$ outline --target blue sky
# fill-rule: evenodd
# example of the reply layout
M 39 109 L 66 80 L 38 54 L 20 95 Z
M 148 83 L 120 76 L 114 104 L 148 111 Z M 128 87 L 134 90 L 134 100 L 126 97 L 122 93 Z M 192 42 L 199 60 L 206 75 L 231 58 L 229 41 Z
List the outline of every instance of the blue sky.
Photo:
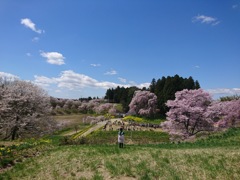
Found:
M 23 80 L 29 80 L 43 87 L 51 95 L 56 97 L 71 98 L 94 96 L 103 97 L 107 88 L 114 88 L 119 85 L 127 87 L 133 85 L 141 87 L 148 86 L 153 78 L 158 79 L 162 77 L 178 75 L 186 78 L 190 76 L 199 81 L 202 88 L 210 92 L 216 97 L 227 95 L 240 94 L 240 0 L 186 0 L 182 1 L 176 0 L 77 0 L 73 1 L 59 0 L 0 0 L 0 76 L 16 76 Z

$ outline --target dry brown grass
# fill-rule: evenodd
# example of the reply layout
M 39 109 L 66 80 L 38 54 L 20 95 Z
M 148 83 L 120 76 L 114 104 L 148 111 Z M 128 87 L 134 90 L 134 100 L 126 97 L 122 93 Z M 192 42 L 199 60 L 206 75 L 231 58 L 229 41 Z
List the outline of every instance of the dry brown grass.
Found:
M 149 147 L 131 146 L 123 149 L 119 149 L 114 146 L 110 146 L 106 147 L 102 146 L 69 146 L 67 147 L 61 147 L 44 155 L 25 162 L 21 166 L 13 168 L 13 169 L 5 174 L 5 176 L 13 179 L 63 179 L 202 179 L 240 179 L 240 153 L 239 148 L 215 148 L 193 149 L 163 149 L 155 147 Z

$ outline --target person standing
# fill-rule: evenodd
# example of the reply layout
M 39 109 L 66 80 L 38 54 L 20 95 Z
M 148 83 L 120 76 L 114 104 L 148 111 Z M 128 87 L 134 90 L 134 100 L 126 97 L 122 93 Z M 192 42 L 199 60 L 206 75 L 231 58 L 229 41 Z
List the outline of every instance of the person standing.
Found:
M 122 126 L 119 130 L 118 134 L 118 138 L 119 148 L 123 148 L 124 140 L 124 134 Z

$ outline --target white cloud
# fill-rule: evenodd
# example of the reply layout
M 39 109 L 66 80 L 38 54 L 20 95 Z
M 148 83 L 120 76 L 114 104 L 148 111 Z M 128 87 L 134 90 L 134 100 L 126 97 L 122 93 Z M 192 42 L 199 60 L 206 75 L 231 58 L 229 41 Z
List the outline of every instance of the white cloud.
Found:
M 43 87 L 47 87 L 51 85 L 49 84 L 56 84 L 57 82 L 58 81 L 54 78 L 50 78 L 43 76 L 39 76 L 35 75 L 34 78 L 35 78 L 34 83 L 38 85 Z
M 216 18 L 208 16 L 203 15 L 199 15 L 197 16 L 196 16 L 192 18 L 192 22 L 200 22 L 204 24 L 209 24 L 214 26 L 220 23 L 220 21 Z
M 62 71 L 59 77 L 54 77 L 50 78 L 45 76 L 40 76 L 34 75 L 35 80 L 33 82 L 38 85 L 46 89 L 50 90 L 49 86 L 55 85 L 59 88 L 55 89 L 54 87 L 54 92 L 56 93 L 60 93 L 62 92 L 67 93 L 75 93 L 72 91 L 80 91 L 86 88 L 89 91 L 96 92 L 96 89 L 100 89 L 105 90 L 111 88 L 115 88 L 118 86 L 128 88 L 126 87 L 136 86 L 140 88 L 146 87 L 147 88 L 149 87 L 150 83 L 145 83 L 137 84 L 133 81 L 129 82 L 129 84 L 120 84 L 112 82 L 104 81 L 99 81 L 86 75 L 77 73 L 71 70 L 66 70 L 68 71 Z M 216 97 L 227 96 L 236 95 L 236 94 L 240 95 L 240 88 L 217 88 L 215 89 L 207 89 L 206 91 Z M 0 72 L 0 81 L 12 81 L 21 79 L 17 76 L 9 73 L 4 72 Z M 68 92 L 69 89 L 72 92 Z
M 101 64 L 90 64 L 90 66 L 97 67 L 101 66 Z
M 25 25 L 28 29 L 29 28 L 35 32 L 40 34 L 44 32 L 43 30 L 39 29 L 37 29 L 35 24 L 28 18 L 23 18 L 25 19 L 21 19 L 21 24 Z
M 125 83 L 127 82 L 127 80 L 123 78 L 120 77 L 118 78 L 120 82 Z
M 42 52 L 39 54 L 43 57 L 47 58 L 47 62 L 50 64 L 61 65 L 65 64 L 64 60 L 65 58 L 61 53 L 55 52 Z
M 197 65 L 195 66 L 194 67 L 194 68 L 199 69 L 201 67 Z
M 132 81 L 129 81 L 129 84 L 131 84 L 131 86 L 136 86 L 136 82 Z
M 75 73 L 75 72 L 71 70 L 66 70 L 68 71 L 63 71 L 60 75 L 60 77 L 54 78 L 50 78 L 42 76 L 35 76 L 35 83 L 39 85 L 41 85 L 45 87 L 50 85 L 51 84 L 57 84 L 57 86 L 61 88 L 65 88 L 71 90 L 76 90 L 80 88 L 90 87 L 99 88 L 97 87 L 102 88 L 116 87 L 118 86 L 114 83 L 108 82 L 100 82 L 86 75 L 82 74 Z
M 31 53 L 26 53 L 26 56 L 31 57 L 32 56 Z
M 238 94 L 240 95 L 240 88 L 219 88 L 215 89 L 209 89 L 205 90 L 207 91 L 214 96 L 229 96 L 233 95 Z
M 118 72 L 114 70 L 110 70 L 112 71 L 109 71 L 103 74 L 108 75 L 116 75 L 117 73 Z
M 56 93 L 61 93 L 63 91 L 59 90 L 55 90 Z
M 5 81 L 10 81 L 19 80 L 20 78 L 19 77 L 9 73 L 1 72 L 0 73 L 0 82 Z
M 98 82 L 98 81 L 86 75 L 82 74 L 75 73 L 75 72 L 71 70 L 67 70 L 62 72 L 60 77 L 59 78 L 55 78 L 57 79 L 58 87 L 66 88 L 72 90 L 80 88 L 89 87 L 96 87 Z
M 142 83 L 137 86 L 137 87 L 141 88 L 146 87 L 147 89 L 150 85 L 150 83 Z
M 37 84 L 45 88 L 51 85 L 58 85 L 56 86 L 62 89 L 65 89 L 77 91 L 84 88 L 94 88 L 101 89 L 116 88 L 117 86 L 124 87 L 129 87 L 133 85 L 129 84 L 120 84 L 112 82 L 104 81 L 99 81 L 86 75 L 77 73 L 71 70 L 65 70 L 67 71 L 62 71 L 62 72 L 59 77 L 50 78 L 43 76 L 39 76 L 35 75 L 35 81 L 34 79 L 35 84 Z M 140 88 L 149 86 L 149 83 L 144 83 L 139 85 L 135 84 L 135 86 L 137 86 Z

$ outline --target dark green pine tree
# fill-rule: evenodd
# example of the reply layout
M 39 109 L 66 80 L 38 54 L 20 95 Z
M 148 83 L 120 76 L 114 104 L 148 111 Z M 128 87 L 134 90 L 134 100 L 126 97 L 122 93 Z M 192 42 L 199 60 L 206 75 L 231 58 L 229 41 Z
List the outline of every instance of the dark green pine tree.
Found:
M 195 89 L 200 89 L 201 88 L 199 83 L 197 79 L 195 82 Z
M 151 83 L 149 87 L 150 92 L 155 93 L 156 87 L 156 82 L 155 78 L 153 78 Z

